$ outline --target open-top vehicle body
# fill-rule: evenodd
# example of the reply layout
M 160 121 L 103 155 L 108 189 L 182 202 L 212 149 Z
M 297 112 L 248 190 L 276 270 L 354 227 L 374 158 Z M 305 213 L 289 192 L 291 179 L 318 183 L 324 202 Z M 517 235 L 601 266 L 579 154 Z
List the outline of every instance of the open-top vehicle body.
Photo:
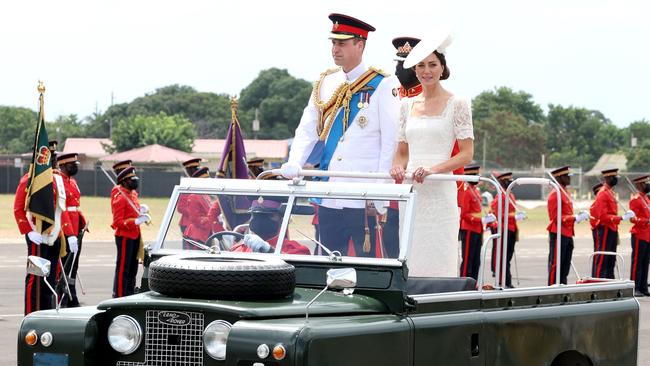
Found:
M 183 179 L 172 194 L 156 242 L 148 246 L 140 294 L 105 301 L 96 306 L 36 312 L 24 318 L 18 336 L 18 365 L 229 365 L 234 366 L 293 365 L 636 365 L 638 336 L 639 306 L 633 295 L 633 283 L 625 281 L 529 288 L 503 289 L 497 279 L 489 291 L 471 278 L 409 278 L 407 261 L 417 196 L 410 184 L 396 184 L 261 180 Z M 373 201 L 378 207 L 391 200 L 399 203 L 399 257 L 386 258 L 385 243 L 372 246 L 370 252 L 356 253 L 352 245 L 347 253 L 334 252 L 318 241 L 313 225 L 314 207 L 325 200 L 345 200 L 346 204 L 362 207 Z M 205 201 L 205 206 L 219 207 L 221 220 L 208 216 L 212 229 L 203 238 L 183 236 L 177 204 L 190 195 Z M 276 215 L 278 234 L 257 252 L 242 243 L 242 234 L 247 233 L 252 207 L 270 207 Z M 34 345 L 26 344 L 29 333 L 38 337 Z

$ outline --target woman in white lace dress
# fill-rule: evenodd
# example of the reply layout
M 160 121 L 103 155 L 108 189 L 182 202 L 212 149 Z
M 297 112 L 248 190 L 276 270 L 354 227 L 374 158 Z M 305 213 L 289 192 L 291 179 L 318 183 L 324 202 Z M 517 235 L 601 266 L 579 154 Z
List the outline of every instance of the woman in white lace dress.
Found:
M 415 189 L 417 193 L 413 237 L 407 261 L 410 277 L 418 277 L 457 276 L 458 266 L 458 245 L 459 215 L 455 182 L 423 182 L 424 178 L 431 174 L 450 174 L 454 170 L 471 162 L 473 155 L 473 132 L 470 101 L 454 95 L 442 87 L 440 80 L 448 79 L 450 72 L 446 64 L 445 51 L 451 40 L 447 33 L 422 40 L 414 47 L 404 63 L 405 68 L 414 67 L 416 75 L 423 87 L 423 93 L 414 98 L 403 99 L 401 108 L 399 141 L 391 172 L 394 179 L 403 180 L 406 172 L 414 173 L 413 179 L 416 183 Z M 460 153 L 450 158 L 455 141 L 458 141 Z

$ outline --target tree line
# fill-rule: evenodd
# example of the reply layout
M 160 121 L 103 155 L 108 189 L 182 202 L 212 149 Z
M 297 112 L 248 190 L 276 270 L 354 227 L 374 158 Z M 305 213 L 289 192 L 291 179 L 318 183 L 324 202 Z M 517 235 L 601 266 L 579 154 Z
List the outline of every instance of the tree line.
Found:
M 527 169 L 541 165 L 541 155 L 546 155 L 546 166 L 569 165 L 589 170 L 603 153 L 622 152 L 626 154 L 629 171 L 650 171 L 650 124 L 647 120 L 632 121 L 627 127 L 619 128 L 601 112 L 580 107 L 549 104 L 546 111 L 533 100 L 532 94 L 503 87 L 499 87 L 481 93 L 472 100 L 472 107 L 475 137 L 475 160 L 481 163 L 485 160 L 488 166 Z M 123 151 L 155 143 L 189 152 L 195 138 L 224 138 L 231 118 L 230 95 L 198 91 L 189 86 L 169 85 L 126 103 L 113 105 L 104 112 L 81 118 L 74 114 L 60 116 L 47 124 L 49 135 L 63 142 L 68 137 L 84 137 L 111 138 L 113 151 Z M 239 119 L 245 138 L 276 139 L 291 138 L 311 93 L 311 82 L 291 76 L 286 69 L 271 68 L 263 71 L 239 93 Z M 36 111 L 21 107 L 0 106 L 0 153 L 23 153 L 31 149 L 36 121 Z M 251 131 L 256 108 L 259 112 L 260 128 L 258 132 Z M 630 146 L 634 139 L 637 146 Z

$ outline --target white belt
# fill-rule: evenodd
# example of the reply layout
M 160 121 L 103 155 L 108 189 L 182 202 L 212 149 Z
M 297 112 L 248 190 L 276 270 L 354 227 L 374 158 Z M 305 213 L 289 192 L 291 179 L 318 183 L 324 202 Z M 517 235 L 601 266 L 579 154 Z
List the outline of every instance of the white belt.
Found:
M 66 211 L 71 212 L 76 212 L 81 211 L 80 206 L 68 206 L 66 209 Z

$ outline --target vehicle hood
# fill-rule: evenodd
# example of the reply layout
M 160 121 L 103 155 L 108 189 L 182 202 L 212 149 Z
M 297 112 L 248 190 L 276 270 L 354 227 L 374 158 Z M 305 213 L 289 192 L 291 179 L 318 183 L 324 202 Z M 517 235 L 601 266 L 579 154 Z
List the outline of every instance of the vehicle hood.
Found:
M 98 310 L 131 309 L 159 309 L 213 312 L 240 318 L 264 318 L 304 316 L 307 305 L 321 290 L 314 289 L 296 288 L 292 296 L 283 299 L 243 301 L 233 300 L 213 300 L 171 297 L 152 291 L 121 298 L 106 300 L 98 305 Z M 372 314 L 389 312 L 384 303 L 376 299 L 367 296 L 355 294 L 349 295 L 327 290 L 309 307 L 309 315 Z

